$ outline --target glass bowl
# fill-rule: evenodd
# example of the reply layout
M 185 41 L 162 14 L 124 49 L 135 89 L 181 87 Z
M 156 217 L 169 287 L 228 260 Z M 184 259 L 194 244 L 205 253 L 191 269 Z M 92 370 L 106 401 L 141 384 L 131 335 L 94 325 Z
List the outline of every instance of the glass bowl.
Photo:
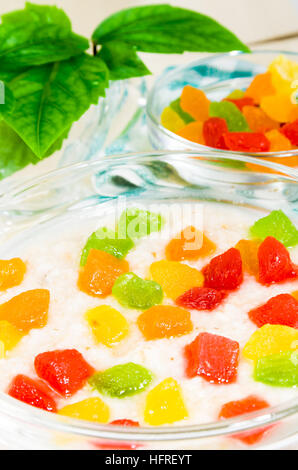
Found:
M 24 240 L 33 239 L 53 226 L 58 233 L 70 223 L 84 224 L 97 219 L 103 211 L 116 204 L 122 196 L 130 201 L 141 204 L 147 201 L 214 201 L 229 205 L 254 208 L 265 213 L 273 209 L 282 209 L 294 220 L 298 219 L 298 172 L 294 169 L 262 160 L 263 174 L 230 169 L 223 164 L 225 160 L 240 162 L 254 162 L 253 158 L 247 156 L 223 155 L 218 163 L 218 151 L 207 154 L 192 152 L 152 152 L 152 153 L 115 157 L 106 160 L 79 163 L 53 171 L 23 185 L 16 186 L 0 198 L 1 250 L 4 254 L 19 247 Z M 266 438 L 255 449 L 297 448 L 298 397 L 280 405 L 237 418 L 190 426 L 124 428 L 79 421 L 45 412 L 24 404 L 0 392 L 0 447 L 11 449 L 159 449 L 230 449 L 247 448 L 230 436 L 241 431 L 262 428 L 266 425 L 276 423 Z
M 192 142 L 181 137 L 163 127 L 160 122 L 160 117 L 163 109 L 180 96 L 184 86 L 189 85 L 203 90 L 211 101 L 220 101 L 235 89 L 246 89 L 255 75 L 265 72 L 268 66 L 277 56 L 282 54 L 298 63 L 298 53 L 286 51 L 270 50 L 260 50 L 248 54 L 236 51 L 230 53 L 210 56 L 190 63 L 186 65 L 170 68 L 156 80 L 149 94 L 147 104 L 147 116 L 149 137 L 154 149 L 172 149 L 180 150 L 184 149 L 200 151 L 211 149 L 206 146 Z M 298 148 L 290 151 L 255 153 L 249 155 L 271 159 L 290 166 L 298 166 Z M 244 153 L 220 150 L 220 152 L 239 155 Z

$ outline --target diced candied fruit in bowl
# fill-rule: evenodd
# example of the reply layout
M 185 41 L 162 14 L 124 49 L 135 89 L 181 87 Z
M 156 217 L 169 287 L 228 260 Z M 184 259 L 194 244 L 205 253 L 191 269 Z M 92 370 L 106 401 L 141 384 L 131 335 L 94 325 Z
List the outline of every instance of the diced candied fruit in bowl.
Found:
M 146 340 L 150 340 L 175 337 L 190 333 L 193 329 L 190 313 L 183 308 L 166 305 L 162 305 L 158 306 L 154 306 L 144 312 L 138 317 L 137 322 L 138 326 Z

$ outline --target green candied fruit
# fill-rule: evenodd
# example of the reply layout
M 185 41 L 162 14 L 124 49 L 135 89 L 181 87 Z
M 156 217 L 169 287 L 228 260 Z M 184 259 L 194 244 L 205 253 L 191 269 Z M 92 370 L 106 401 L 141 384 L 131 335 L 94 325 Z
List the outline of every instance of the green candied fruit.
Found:
M 250 233 L 253 238 L 265 239 L 267 236 L 271 236 L 277 239 L 287 247 L 291 247 L 295 246 L 298 242 L 298 232 L 296 228 L 288 217 L 284 213 L 282 210 L 273 210 L 269 215 L 262 218 L 255 222 L 253 226 L 250 229 Z
M 170 103 L 170 108 L 172 108 L 180 117 L 185 123 L 186 124 L 187 124 L 194 121 L 193 117 L 182 109 L 180 105 L 180 96 L 179 98 L 175 100 Z
M 243 90 L 239 89 L 236 89 L 232 91 L 226 98 L 227 99 L 235 99 L 235 100 L 243 98 L 245 96 L 245 92 Z
M 227 125 L 230 132 L 250 132 L 250 129 L 245 118 L 241 112 L 235 104 L 231 102 L 227 101 L 223 101 L 221 102 L 211 102 L 209 110 L 210 117 L 217 117 L 225 119 Z
M 269 356 L 264 357 L 259 359 L 256 364 L 254 374 L 254 380 L 273 386 L 286 387 L 291 387 L 298 386 L 298 350 L 294 351 L 292 350 Z
M 132 208 L 128 209 L 122 213 L 119 219 L 118 226 L 118 230 L 119 236 L 123 237 L 123 238 L 127 237 L 131 239 L 136 239 L 141 238 L 148 235 L 153 232 L 157 232 L 160 231 L 164 223 L 164 220 L 161 214 L 155 213 L 149 211 Z
M 117 365 L 108 369 L 103 372 L 96 372 L 89 380 L 89 384 L 99 392 L 117 398 L 122 398 L 134 395 L 143 391 L 151 382 L 153 377 L 150 371 L 144 367 L 134 363 L 130 362 L 125 364 Z
M 133 273 L 125 273 L 118 277 L 113 286 L 112 293 L 121 305 L 126 307 L 145 310 L 155 305 L 160 304 L 163 298 L 163 292 L 161 287 L 157 282 L 149 280 L 144 280 Z
M 108 253 L 120 259 L 124 258 L 129 251 L 134 246 L 134 242 L 130 239 L 128 237 L 120 238 L 117 233 L 111 230 L 104 227 L 99 229 L 91 234 L 86 243 L 82 251 L 80 263 L 81 267 L 85 265 L 89 254 L 90 249 L 97 249 Z

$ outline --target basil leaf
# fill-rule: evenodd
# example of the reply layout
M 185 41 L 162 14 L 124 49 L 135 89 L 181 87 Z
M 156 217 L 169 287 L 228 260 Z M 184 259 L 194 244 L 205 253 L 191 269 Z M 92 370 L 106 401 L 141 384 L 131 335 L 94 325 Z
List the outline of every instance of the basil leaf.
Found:
M 71 24 L 66 14 L 61 10 L 53 6 L 43 6 L 27 3 L 24 10 L 15 11 L 2 16 L 2 23 L 0 26 L 0 70 L 14 70 L 33 65 L 38 65 L 60 60 L 64 60 L 84 52 L 89 46 L 88 40 L 81 36 L 74 34 L 71 29 Z
M 112 41 L 122 41 L 136 47 L 138 51 L 164 53 L 181 53 L 185 51 L 220 52 L 225 52 L 233 50 L 250 51 L 247 47 L 230 31 L 209 17 L 193 11 L 164 4 L 165 5 L 153 5 L 137 7 L 123 10 L 111 16 L 102 22 L 93 33 L 92 40 L 97 44 L 105 44 Z
M 123 42 L 112 41 L 103 45 L 98 55 L 106 64 L 108 66 L 111 80 L 117 80 L 143 76 L 151 73 L 146 66 L 138 56 L 136 52 L 136 47 L 130 45 Z
M 3 120 L 0 123 L 0 180 L 29 165 L 38 163 L 40 160 L 24 142 L 12 128 L 7 125 Z M 46 156 L 50 156 L 55 151 L 60 149 L 64 139 L 68 135 L 68 130 L 63 134 L 62 134 L 49 150 Z
M 2 115 L 7 124 L 11 126 L 38 157 L 43 158 L 50 147 L 62 133 L 88 109 L 91 104 L 97 104 L 99 97 L 105 95 L 105 89 L 108 85 L 108 71 L 104 62 L 99 58 L 90 56 L 86 54 L 82 54 L 67 60 L 31 68 L 10 78 L 8 84 L 14 95 L 15 101 L 13 112 L 3 110 Z

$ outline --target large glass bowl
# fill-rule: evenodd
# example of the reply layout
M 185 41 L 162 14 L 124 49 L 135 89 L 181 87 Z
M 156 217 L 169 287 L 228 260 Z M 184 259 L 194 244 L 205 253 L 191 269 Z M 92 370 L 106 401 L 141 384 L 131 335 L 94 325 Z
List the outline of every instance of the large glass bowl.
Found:
M 170 131 L 160 124 L 160 117 L 163 109 L 180 96 L 184 86 L 189 85 L 203 90 L 211 101 L 220 101 L 235 89 L 246 89 L 255 75 L 265 72 L 269 64 L 278 56 L 282 54 L 286 57 L 298 63 L 298 53 L 287 51 L 270 50 L 266 51 L 255 51 L 251 53 L 234 52 L 218 55 L 212 55 L 202 59 L 194 61 L 186 65 L 170 68 L 157 79 L 148 97 L 147 106 L 148 128 L 149 136 L 154 149 L 184 149 L 200 151 L 211 149 L 206 146 L 192 142 L 181 137 Z M 289 151 L 277 152 L 255 153 L 250 155 L 271 159 L 278 158 L 280 162 L 292 166 L 298 166 L 298 149 Z M 231 152 L 238 155 L 242 152 Z M 226 152 L 220 149 L 221 154 Z
M 99 161 L 80 163 L 54 171 L 29 182 L 25 185 L 17 186 L 0 198 L 0 228 L 1 251 L 3 255 L 27 240 L 31 240 L 53 226 L 57 233 L 71 223 L 82 224 L 98 219 L 105 209 L 114 205 L 124 196 L 137 205 L 148 201 L 214 201 L 229 205 L 253 208 L 265 213 L 273 209 L 283 209 L 295 221 L 298 217 L 298 171 L 273 163 L 261 161 L 264 171 L 258 174 L 240 170 L 232 170 L 223 164 L 226 159 L 238 162 L 253 162 L 253 158 L 242 156 L 222 155 L 219 163 L 217 152 L 206 154 L 191 152 L 155 152 L 128 156 L 115 157 Z M 125 428 L 103 425 L 70 419 L 48 413 L 26 405 L 0 392 L 0 447 L 14 449 L 89 449 L 96 448 L 135 449 L 226 449 L 245 448 L 240 442 L 230 437 L 236 432 L 259 428 L 272 423 L 278 423 L 257 448 L 297 448 L 298 397 L 290 402 L 235 419 L 189 426 Z M 266 168 L 272 172 L 266 174 Z

